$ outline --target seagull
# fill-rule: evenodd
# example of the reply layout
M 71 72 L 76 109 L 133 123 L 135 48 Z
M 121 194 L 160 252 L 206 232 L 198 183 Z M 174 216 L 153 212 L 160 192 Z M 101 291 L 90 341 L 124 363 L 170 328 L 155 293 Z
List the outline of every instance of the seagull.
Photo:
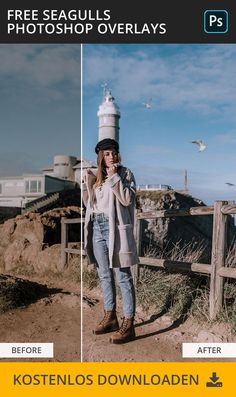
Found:
M 203 152 L 201 151 L 205 150 L 206 146 L 203 142 L 202 140 L 194 140 L 190 142 L 196 144 L 197 144 L 200 152 Z
M 226 184 L 231 187 L 231 186 L 235 186 L 235 184 L 228 182 L 224 183 Z
M 141 103 L 148 109 L 150 109 L 152 107 L 151 102 L 152 102 L 152 98 L 150 98 L 148 102 Z

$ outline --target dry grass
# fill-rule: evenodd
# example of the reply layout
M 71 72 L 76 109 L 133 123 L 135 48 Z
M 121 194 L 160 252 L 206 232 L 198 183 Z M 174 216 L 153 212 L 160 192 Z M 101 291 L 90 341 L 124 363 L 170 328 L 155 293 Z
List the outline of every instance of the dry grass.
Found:
M 207 244 L 202 241 L 198 242 L 194 240 L 192 240 L 183 246 L 180 241 L 175 244 L 168 242 L 165 247 L 166 248 L 148 246 L 144 253 L 146 257 L 156 257 L 176 261 L 195 262 L 199 262 L 207 248 Z
M 11 269 L 10 273 L 15 276 L 21 276 L 25 278 L 27 277 L 36 279 L 37 277 L 44 278 L 49 281 L 56 280 L 64 280 L 71 281 L 77 283 L 81 282 L 81 256 L 78 254 L 68 254 L 68 262 L 64 269 L 61 269 L 60 251 L 55 253 L 58 265 L 58 269 L 47 267 L 49 268 L 42 268 L 42 270 L 38 271 L 35 270 L 32 264 L 26 263 L 20 260 L 15 267 Z M 75 243 L 72 248 L 80 249 Z
M 144 310 L 149 310 L 150 305 L 160 312 L 164 311 L 168 311 L 173 321 L 183 318 L 187 315 L 201 285 L 204 279 L 201 276 L 189 274 L 172 273 L 168 273 L 164 270 L 161 270 L 144 268 L 141 275 L 137 288 L 137 300 L 138 302 Z M 206 244 L 192 240 L 184 246 L 179 242 L 175 244 L 169 243 L 164 249 L 150 247 L 146 249 L 145 256 L 150 257 L 156 257 L 164 259 L 168 259 L 173 261 L 192 262 L 198 262 L 206 249 Z
M 157 310 L 160 312 L 168 312 L 173 320 L 183 319 L 187 316 L 192 316 L 199 322 L 211 322 L 209 315 L 209 278 L 193 274 L 172 274 L 162 270 L 143 268 L 137 289 L 137 300 L 144 310 Z M 197 244 L 193 241 L 180 249 L 180 244 L 175 244 L 171 249 L 163 251 L 151 248 L 146 251 L 146 256 L 152 257 L 167 258 L 175 261 L 198 262 L 202 255 L 206 247 L 203 243 Z M 224 292 L 223 308 L 217 317 L 216 321 L 229 323 L 233 333 L 236 333 L 236 282 L 232 279 L 225 279 Z M 236 243 L 234 243 L 227 252 L 226 259 L 226 266 L 232 267 L 236 267 Z
M 63 279 L 65 278 L 68 280 L 78 283 L 80 283 L 81 279 L 81 259 L 80 255 L 76 254 L 70 254 L 69 256 L 68 265 L 65 270 L 64 272 L 60 272 L 60 273 L 63 277 Z
M 195 298 L 193 301 L 189 311 L 189 315 L 195 318 L 198 322 L 205 323 L 211 323 L 211 320 L 209 316 L 209 286 L 207 285 L 203 285 L 195 290 Z
M 88 289 L 91 290 L 99 286 L 99 279 L 97 271 L 95 267 L 91 266 L 87 267 L 84 267 L 83 272 L 83 286 Z
M 229 267 L 234 268 L 236 267 L 236 243 L 233 243 L 229 248 L 226 254 L 225 266 Z
M 186 315 L 193 298 L 193 291 L 197 288 L 194 281 L 189 275 L 175 274 L 169 274 L 162 270 L 144 268 L 141 275 L 137 288 L 137 302 L 145 311 L 149 311 L 150 307 L 156 311 L 161 312 L 168 312 L 174 322 L 175 321 Z
M 5 275 L 0 275 L 0 313 L 17 307 L 26 305 L 36 300 L 42 296 L 47 296 L 48 290 L 46 286 L 37 283 L 11 276 Z

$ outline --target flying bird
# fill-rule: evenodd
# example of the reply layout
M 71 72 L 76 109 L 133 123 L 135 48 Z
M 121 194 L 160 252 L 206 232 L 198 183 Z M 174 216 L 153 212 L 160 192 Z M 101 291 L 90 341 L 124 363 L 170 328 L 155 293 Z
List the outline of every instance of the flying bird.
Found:
M 224 183 L 226 184 L 231 187 L 231 186 L 235 186 L 235 184 L 228 182 Z
M 194 140 L 190 142 L 193 143 L 197 145 L 198 146 L 198 150 L 201 152 L 206 149 L 206 145 L 204 144 L 202 140 Z
M 150 98 L 148 102 L 143 102 L 142 104 L 146 107 L 144 108 L 150 109 L 152 106 L 151 101 L 152 103 L 152 98 Z

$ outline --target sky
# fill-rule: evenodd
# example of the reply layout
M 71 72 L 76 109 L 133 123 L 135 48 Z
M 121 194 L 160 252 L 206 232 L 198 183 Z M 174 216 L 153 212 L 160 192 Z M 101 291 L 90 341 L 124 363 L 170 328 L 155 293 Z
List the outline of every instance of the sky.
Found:
M 98 125 L 97 110 L 102 101 L 104 81 L 110 89 L 121 111 L 120 128 L 120 149 L 122 157 L 122 163 L 133 171 L 137 184 L 167 184 L 176 189 L 183 189 L 185 170 L 187 171 L 189 193 L 209 205 L 218 200 L 235 200 L 236 194 L 236 45 L 232 44 L 114 44 L 85 44 L 83 48 L 83 154 L 86 159 L 96 160 L 94 150 L 98 137 Z M 191 140 L 203 140 L 207 148 L 201 153 Z M 152 107 L 148 110 L 143 104 L 151 98 Z M 234 186 L 229 186 L 225 183 L 230 181 Z
M 81 102 L 81 45 L 61 44 L 0 44 L 0 132 L 1 136 L 0 151 L 0 176 L 18 176 L 24 173 L 38 173 L 43 168 L 53 164 L 53 156 L 59 154 L 80 156 L 81 128 L 80 118 Z
M 236 160 L 236 44 L 86 44 L 82 44 L 83 64 L 81 76 L 81 46 L 77 44 L 0 44 L 0 129 L 1 133 L 0 156 L 0 176 L 16 176 L 25 173 L 37 173 L 43 168 L 53 164 L 53 156 L 59 154 L 80 156 L 81 147 L 81 77 L 83 98 L 83 130 L 82 137 L 84 158 L 96 162 L 94 148 L 98 139 L 98 121 L 97 112 L 103 98 L 103 85 L 106 81 L 121 111 L 120 128 L 120 149 L 122 157 L 122 163 L 132 170 L 138 184 L 167 184 L 176 189 L 183 189 L 185 170 L 187 170 L 189 193 L 210 205 L 216 200 L 235 200 L 236 186 L 229 187 L 226 182 L 236 184 L 235 166 Z M 190 141 L 202 138 L 207 147 L 203 152 L 199 152 L 196 146 Z M 148 110 L 143 104 L 151 98 L 152 107 Z

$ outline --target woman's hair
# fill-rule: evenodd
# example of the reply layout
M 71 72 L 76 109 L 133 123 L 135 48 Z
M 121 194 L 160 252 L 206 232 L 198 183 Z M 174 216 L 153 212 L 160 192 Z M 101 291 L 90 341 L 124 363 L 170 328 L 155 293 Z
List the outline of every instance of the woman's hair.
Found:
M 104 150 L 99 150 L 97 157 L 97 163 L 98 169 L 97 174 L 96 181 L 94 185 L 94 189 L 102 185 L 107 176 L 107 173 L 104 158 Z M 116 153 L 118 154 L 118 160 L 119 164 L 121 162 L 121 158 L 120 153 Z

